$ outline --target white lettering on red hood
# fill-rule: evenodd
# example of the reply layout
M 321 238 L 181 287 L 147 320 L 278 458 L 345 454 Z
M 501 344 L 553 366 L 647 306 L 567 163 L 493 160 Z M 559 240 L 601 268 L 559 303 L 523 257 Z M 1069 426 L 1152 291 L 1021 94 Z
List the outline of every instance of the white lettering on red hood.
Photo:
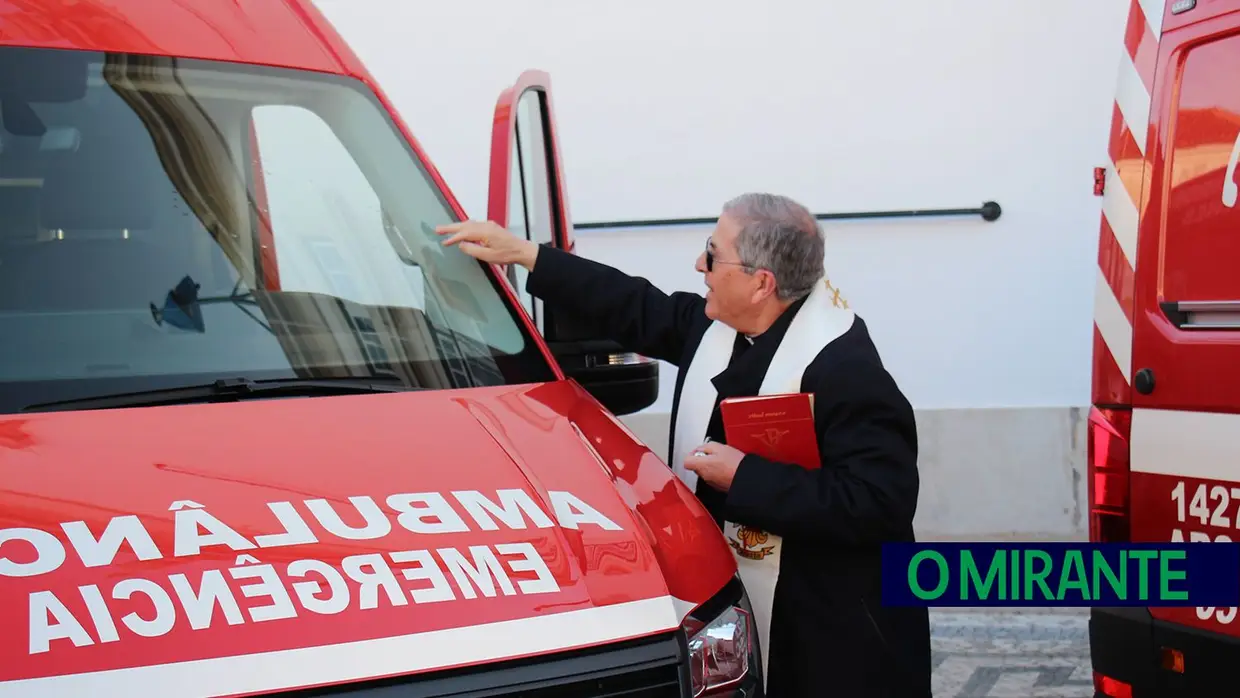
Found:
M 233 567 L 204 570 L 196 586 L 182 573 L 150 578 L 136 577 L 78 587 L 86 617 L 75 616 L 57 594 L 43 589 L 29 594 L 29 653 L 38 655 L 66 643 L 79 647 L 120 641 L 126 633 L 148 638 L 167 635 L 181 617 L 196 631 L 222 621 L 230 625 L 295 618 L 301 613 L 332 615 L 353 608 L 361 610 L 485 597 L 557 592 L 560 586 L 535 547 L 527 542 L 416 549 L 384 553 L 361 553 L 343 557 L 338 567 L 318 559 L 294 559 L 281 571 L 262 559 L 264 549 L 319 543 L 314 527 L 291 501 L 266 503 L 282 530 L 248 538 L 193 500 L 176 500 L 168 506 L 174 517 L 173 551 L 161 550 L 138 515 L 114 516 L 96 538 L 83 520 L 60 523 L 69 547 L 48 531 L 32 528 L 0 528 L 0 577 L 35 577 L 56 572 L 73 552 L 86 568 L 110 567 L 124 545 L 141 561 L 190 557 L 227 548 L 237 553 Z M 622 527 L 569 491 L 548 491 L 555 521 L 525 490 L 502 488 L 492 497 L 473 489 L 449 492 L 463 514 L 440 492 L 390 494 L 383 502 L 396 515 L 396 524 L 413 533 L 426 535 L 535 528 L 595 526 L 613 532 Z M 324 534 L 351 541 L 380 539 L 392 532 L 392 521 L 371 496 L 348 497 L 352 510 L 344 514 L 323 498 L 301 502 Z M 118 602 L 129 602 L 135 610 L 124 613 Z M 525 575 L 514 581 L 510 573 Z

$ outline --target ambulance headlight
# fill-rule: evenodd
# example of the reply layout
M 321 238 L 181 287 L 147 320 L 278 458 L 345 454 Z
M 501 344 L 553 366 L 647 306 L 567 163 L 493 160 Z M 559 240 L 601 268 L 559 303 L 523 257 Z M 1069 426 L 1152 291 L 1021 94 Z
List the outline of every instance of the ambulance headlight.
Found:
M 716 597 L 694 610 L 682 623 L 687 637 L 693 697 L 731 696 L 741 684 L 751 682 L 746 680 L 760 675 L 761 666 L 751 608 L 740 581 L 734 578 Z

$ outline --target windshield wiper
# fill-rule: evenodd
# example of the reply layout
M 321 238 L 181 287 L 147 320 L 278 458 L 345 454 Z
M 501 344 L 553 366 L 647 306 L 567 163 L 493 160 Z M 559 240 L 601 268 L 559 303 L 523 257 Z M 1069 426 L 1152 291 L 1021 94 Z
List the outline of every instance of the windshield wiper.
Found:
M 71 409 L 99 409 L 184 404 L 200 402 L 220 402 L 283 396 L 296 397 L 399 392 L 419 389 L 407 385 L 398 379 L 381 377 L 354 377 L 303 379 L 283 379 L 260 381 L 239 377 L 218 380 L 205 384 L 166 388 L 130 393 L 104 395 L 28 405 L 22 412 L 38 412 Z

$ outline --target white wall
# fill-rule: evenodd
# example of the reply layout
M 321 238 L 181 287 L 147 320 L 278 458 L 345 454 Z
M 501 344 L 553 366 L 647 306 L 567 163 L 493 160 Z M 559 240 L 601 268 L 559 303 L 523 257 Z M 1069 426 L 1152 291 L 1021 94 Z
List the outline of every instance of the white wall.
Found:
M 403 0 L 317 0 L 381 82 L 472 216 L 485 216 L 491 117 L 496 96 L 527 67 L 546 69 L 552 76 L 572 212 L 576 221 L 716 215 L 720 202 L 742 191 L 763 189 L 792 195 L 818 211 L 967 207 L 995 199 L 1005 212 L 995 224 L 977 218 L 828 222 L 828 273 L 869 324 L 890 367 L 925 420 L 923 464 L 928 490 L 959 491 L 954 482 L 984 469 L 1017 500 L 1031 487 L 1053 487 L 1018 513 L 999 496 L 987 515 L 925 506 L 924 529 L 944 535 L 980 531 L 1080 535 L 1081 447 L 1072 439 L 1075 409 L 1088 405 L 1094 273 L 1100 200 L 1092 195 L 1092 167 L 1103 164 L 1128 2 L 1121 0 L 892 0 L 864 3 L 817 0 L 586 3 L 561 0 L 414 2 Z M 668 290 L 702 288 L 692 265 L 708 229 L 580 232 L 581 253 L 652 279 Z M 963 432 L 934 413 L 948 409 L 984 432 L 990 428 L 974 410 L 1033 409 L 993 433 Z M 675 375 L 668 367 L 663 398 L 650 412 L 666 411 Z

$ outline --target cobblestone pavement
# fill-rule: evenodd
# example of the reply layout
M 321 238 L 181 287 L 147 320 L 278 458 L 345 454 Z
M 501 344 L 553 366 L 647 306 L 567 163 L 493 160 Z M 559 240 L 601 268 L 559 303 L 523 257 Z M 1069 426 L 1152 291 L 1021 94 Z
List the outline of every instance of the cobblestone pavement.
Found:
M 947 609 L 936 609 L 931 612 L 934 665 L 933 689 L 935 698 L 1091 698 L 1093 694 L 1089 655 L 1087 613 L 1072 610 L 1050 613 L 1035 609 L 987 610 L 979 612 L 959 612 Z

